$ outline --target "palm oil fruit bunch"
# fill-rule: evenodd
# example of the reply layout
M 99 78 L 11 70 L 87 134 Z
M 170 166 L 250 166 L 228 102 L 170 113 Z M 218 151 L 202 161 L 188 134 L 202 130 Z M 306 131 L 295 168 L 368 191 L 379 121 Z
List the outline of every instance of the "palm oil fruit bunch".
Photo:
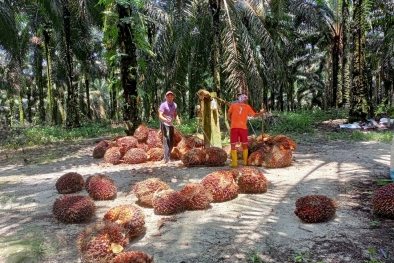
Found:
M 232 171 L 238 179 L 237 182 L 240 191 L 246 193 L 263 193 L 267 191 L 268 186 L 268 182 L 266 178 L 262 172 L 255 168 L 240 167 L 242 168 L 237 168 Z
M 208 208 L 213 200 L 213 196 L 212 195 L 202 184 L 196 183 L 189 183 L 185 185 L 185 186 L 181 191 L 181 195 L 183 196 L 184 200 L 184 205 L 186 210 L 203 210 Z
M 148 178 L 148 179 L 138 182 L 133 186 L 132 190 L 141 204 L 146 206 L 153 207 L 152 203 L 153 195 L 156 191 L 160 191 L 170 189 L 170 186 L 165 182 L 159 178 Z
M 147 152 L 149 150 L 149 146 L 147 144 L 143 143 L 137 143 L 136 149 L 137 148 L 141 149 L 145 152 Z
M 159 130 L 153 129 L 149 129 L 148 137 L 146 143 L 147 144 L 149 148 L 163 148 L 164 146 L 162 140 L 162 136 L 159 135 Z
M 112 200 L 116 198 L 117 192 L 117 187 L 114 181 L 109 177 L 103 174 L 99 174 L 97 175 L 93 175 L 88 177 L 86 181 L 85 188 L 89 195 L 91 197 L 95 200 Z
M 152 200 L 152 205 L 154 209 L 155 214 L 162 215 L 168 215 L 175 214 L 184 210 L 184 201 L 183 197 L 179 191 L 177 191 L 170 189 L 165 190 L 159 191 L 154 193 Z
M 292 152 L 291 150 L 281 149 L 278 145 L 274 144 L 271 148 L 266 154 L 265 152 L 263 166 L 270 168 L 278 168 L 287 167 L 291 165 L 292 161 Z
M 258 142 L 264 142 L 268 141 L 271 137 L 269 134 L 262 134 L 258 136 L 257 139 Z
M 227 160 L 227 154 L 222 148 L 216 147 L 209 147 L 211 148 L 206 148 L 204 152 L 205 153 L 205 157 L 204 164 L 212 166 L 217 166 L 224 165 L 224 164 Z
M 73 172 L 69 172 L 59 177 L 55 185 L 58 192 L 58 193 L 63 194 L 68 194 L 77 192 L 82 190 L 84 185 L 84 181 L 83 177 L 79 173 Z
M 148 127 L 143 124 L 142 124 L 138 126 L 133 135 L 140 143 L 144 142 L 148 139 L 149 129 Z
M 62 222 L 67 223 L 80 223 L 89 221 L 93 215 L 95 211 L 95 204 L 93 200 L 89 197 L 77 195 L 64 195 L 64 196 L 57 198 L 54 203 L 53 208 L 53 213 L 56 219 Z
M 247 164 L 250 166 L 262 166 L 262 165 L 264 161 L 264 152 L 262 151 L 253 151 L 249 156 L 247 160 Z
M 195 165 L 199 165 L 204 164 L 205 160 L 205 150 L 197 148 L 194 148 L 184 154 L 181 159 L 181 160 L 185 166 Z
M 164 157 L 164 149 L 162 148 L 152 148 L 147 151 L 148 161 L 159 161 L 163 159 Z
M 195 148 L 204 147 L 204 140 L 195 135 L 191 135 L 186 138 L 186 144 L 190 149 Z
M 290 138 L 284 135 L 279 134 L 279 135 L 274 136 L 270 138 L 274 144 L 278 145 L 281 149 L 292 150 L 290 151 L 296 150 L 296 143 Z
M 388 218 L 394 218 L 394 183 L 390 183 L 384 186 L 383 186 L 376 191 L 372 197 L 371 203 L 372 202 L 373 209 L 372 209 L 375 214 L 381 215 Z
M 332 199 L 323 195 L 308 195 L 298 199 L 295 204 L 296 208 L 294 212 L 303 222 L 308 223 L 315 223 L 324 222 L 329 220 L 334 217 L 337 207 L 336 202 Z
M 119 205 L 108 210 L 104 216 L 104 220 L 107 221 L 116 223 L 121 226 L 125 228 L 128 232 L 128 237 L 134 237 L 140 235 L 145 229 L 145 217 L 141 208 L 140 208 L 135 205 Z
M 98 222 L 87 226 L 79 235 L 77 240 L 78 248 L 84 262 L 90 263 L 103 262 L 109 262 L 117 254 L 123 251 L 124 248 L 128 245 L 129 241 L 127 237 L 127 230 L 117 224 L 108 222 Z
M 228 170 L 224 170 L 222 171 L 216 171 L 209 174 L 204 177 L 201 183 L 212 195 L 215 202 L 222 202 L 230 200 L 236 198 L 238 195 L 238 186 L 235 182 L 232 172 Z
M 105 140 L 99 142 L 95 147 L 93 151 L 93 158 L 103 158 L 105 153 L 110 146 L 110 142 Z
M 116 255 L 110 262 L 111 263 L 154 263 L 153 255 L 152 257 L 150 257 L 145 253 L 141 251 L 128 251 L 126 252 L 122 252 Z
M 131 136 L 126 136 L 116 139 L 117 147 L 118 145 L 121 154 L 124 155 L 128 150 L 132 148 L 136 148 L 137 146 L 138 141 L 135 137 Z
M 178 149 L 180 148 L 174 147 L 171 152 L 170 154 L 170 158 L 173 160 L 179 160 L 181 159 L 183 155 L 181 151 Z
M 128 150 L 122 158 L 122 161 L 127 164 L 138 164 L 143 163 L 147 161 L 148 157 L 147 153 L 142 149 L 136 148 L 132 148 Z
M 121 159 L 122 155 L 119 147 L 112 147 L 108 149 L 107 149 L 104 155 L 104 160 L 106 163 L 115 164 L 113 165 L 118 164 Z

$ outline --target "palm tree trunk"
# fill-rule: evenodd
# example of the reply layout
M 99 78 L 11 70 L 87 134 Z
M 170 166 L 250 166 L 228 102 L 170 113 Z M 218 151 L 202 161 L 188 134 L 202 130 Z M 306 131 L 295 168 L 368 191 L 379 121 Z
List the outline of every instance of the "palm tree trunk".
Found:
M 349 100 L 349 93 L 351 85 L 350 84 L 351 75 L 350 68 L 350 17 L 349 4 L 349 0 L 344 0 L 342 7 L 342 49 L 341 74 L 341 79 L 342 83 L 341 90 L 341 100 L 338 105 L 339 109 L 346 105 Z
M 334 42 L 332 52 L 332 100 L 332 104 L 329 106 L 337 108 L 338 104 L 337 100 L 338 96 L 338 79 L 339 73 L 340 49 L 340 36 L 336 35 L 334 39 Z
M 52 84 L 52 61 L 50 43 L 51 33 L 51 29 L 49 25 L 48 24 L 44 30 L 43 29 L 44 40 L 45 54 L 47 66 L 46 68 L 47 74 L 47 92 L 48 108 L 49 122 L 51 123 L 55 123 L 55 120 L 56 116 L 54 115 L 55 109 L 55 101 L 53 93 Z
M 212 32 L 213 42 L 212 52 L 213 64 L 213 74 L 215 90 L 218 97 L 222 96 L 221 95 L 220 76 L 220 15 L 221 6 L 220 4 L 221 0 L 210 0 L 210 5 L 212 14 L 213 22 L 213 28 Z
M 78 92 L 78 83 L 74 82 L 73 65 L 73 57 L 71 45 L 71 13 L 69 7 L 69 0 L 63 0 L 63 18 L 65 39 L 66 55 L 66 63 L 68 80 L 67 83 L 67 92 L 66 127 L 77 127 L 81 126 L 80 121 L 79 115 Z
M 123 90 L 124 101 L 123 112 L 123 119 L 126 125 L 126 135 L 132 135 L 141 122 L 140 119 L 138 106 L 137 75 L 137 64 L 136 47 L 131 27 L 129 23 L 124 22 L 118 24 L 118 34 L 121 53 L 125 54 L 121 57 L 121 83 Z M 117 9 L 120 20 L 131 16 L 131 10 L 117 3 Z
M 35 69 L 34 73 L 36 81 L 36 86 L 38 89 L 38 97 L 39 103 L 38 107 L 39 115 L 39 119 L 42 124 L 45 122 L 45 118 L 44 97 L 44 84 L 42 74 L 43 68 L 42 64 L 43 60 L 43 56 L 42 47 L 40 44 L 36 44 L 34 48 L 34 69 Z
M 349 122 L 360 121 L 360 120 L 364 121 L 370 113 L 371 107 L 369 99 L 367 85 L 366 66 L 365 49 L 366 39 L 365 32 L 363 26 L 365 22 L 365 16 L 363 8 L 363 0 L 357 0 L 353 2 L 355 6 L 354 15 L 355 26 L 353 31 L 354 35 L 354 63 L 352 75 L 353 80 L 352 84 L 351 97 L 351 107 L 349 113 Z
M 85 92 L 87 107 L 87 111 L 86 113 L 89 120 L 92 120 L 92 116 L 90 108 L 90 86 L 89 77 L 85 70 L 84 74 L 85 84 Z

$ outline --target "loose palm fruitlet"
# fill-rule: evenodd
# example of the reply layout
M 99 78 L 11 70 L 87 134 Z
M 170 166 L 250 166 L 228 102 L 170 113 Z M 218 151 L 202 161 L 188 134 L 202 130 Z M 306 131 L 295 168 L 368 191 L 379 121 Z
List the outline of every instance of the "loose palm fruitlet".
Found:
M 375 214 L 381 215 L 388 218 L 394 218 L 394 183 L 391 183 L 384 186 L 383 186 L 376 191 L 372 197 L 372 201 L 371 199 L 373 209 L 372 209 Z
M 84 185 L 84 181 L 83 177 L 79 173 L 73 172 L 69 172 L 59 177 L 55 185 L 58 192 L 58 193 L 63 194 L 68 194 L 77 192 L 82 190 Z
M 184 200 L 185 209 L 188 210 L 203 210 L 208 208 L 213 200 L 213 196 L 212 195 L 202 184 L 196 183 L 188 183 L 181 191 L 181 195 L 183 196 Z
M 110 262 L 111 263 L 154 263 L 153 255 L 151 258 L 145 253 L 140 251 L 126 251 L 128 252 L 123 252 L 115 256 Z
M 217 166 L 224 165 L 224 164 L 227 160 L 227 153 L 222 149 L 218 147 L 212 147 L 205 149 L 205 161 L 202 163 L 211 166 Z
M 234 182 L 234 178 L 232 172 L 228 170 L 219 171 L 213 172 L 205 176 L 201 182 L 201 183 L 213 196 L 214 202 L 222 202 L 230 200 L 238 196 L 238 185 Z
M 200 149 L 196 148 L 194 148 L 184 154 L 181 159 L 181 160 L 185 166 L 195 165 L 199 165 L 204 164 L 205 160 L 205 150 Z
M 324 222 L 329 220 L 334 217 L 337 207 L 336 202 L 330 198 L 322 195 L 308 195 L 298 199 L 295 204 L 296 208 L 294 212 L 303 222 L 308 223 L 313 223 Z
M 138 148 L 132 148 L 131 150 L 130 148 L 122 158 L 122 161 L 127 164 L 138 164 L 143 163 L 147 161 L 148 157 L 147 153 L 143 150 Z
M 263 193 L 267 191 L 268 186 L 268 182 L 266 178 L 262 172 L 255 168 L 240 167 L 242 168 L 237 168 L 232 170 L 233 174 L 235 174 L 236 178 L 238 179 L 237 182 L 239 189 L 240 192 L 249 193 Z
M 124 247 L 128 246 L 129 240 L 127 237 L 127 230 L 120 226 L 114 223 L 106 222 L 98 222 L 87 226 L 79 235 L 77 241 L 78 249 L 82 256 L 83 262 L 92 263 L 102 262 L 103 263 L 109 262 L 115 255 L 123 251 Z
M 133 192 L 136 196 L 141 204 L 147 206 L 152 207 L 152 201 L 153 195 L 156 191 L 160 191 L 170 189 L 170 186 L 165 182 L 159 178 L 148 178 L 148 179 L 138 182 L 133 186 L 132 190 Z
M 128 237 L 134 237 L 144 232 L 145 228 L 145 217 L 141 208 L 140 208 L 135 205 L 119 205 L 108 210 L 104 216 L 104 220 L 107 221 L 116 223 L 121 226 L 125 228 L 128 232 Z
M 108 149 L 107 150 L 104 155 L 104 162 L 116 165 L 117 164 L 118 164 L 121 159 L 122 155 L 119 147 L 112 147 Z
M 135 137 L 131 136 L 127 136 L 119 138 L 116 141 L 117 145 L 119 148 L 120 153 L 123 155 L 130 149 L 132 148 L 136 148 L 137 146 L 138 141 Z
M 133 135 L 140 143 L 146 142 L 147 138 L 148 140 L 149 128 L 143 124 L 142 124 L 138 126 L 138 127 L 135 131 Z
M 155 214 L 162 215 L 167 215 L 174 214 L 180 212 L 184 210 L 184 201 L 183 197 L 180 192 L 170 189 L 166 189 L 168 190 L 164 190 L 156 192 L 155 192 L 152 199 L 152 203 L 154 210 Z
M 65 195 L 55 200 L 53 207 L 53 213 L 56 219 L 62 222 L 67 223 L 80 223 L 89 221 L 93 215 L 95 211 L 95 206 L 94 201 L 90 198 L 85 196 L 75 195 Z
M 111 147 L 111 143 L 109 141 L 103 140 L 104 141 L 99 142 L 96 146 L 93 151 L 93 158 L 95 158 L 100 159 L 98 158 L 103 158 L 106 151 Z
M 107 176 L 103 174 L 98 174 L 100 175 L 93 175 L 88 177 L 86 181 L 85 188 L 89 195 L 91 197 L 95 200 L 112 200 L 116 198 L 117 192 L 117 187 L 115 183 L 112 179 Z

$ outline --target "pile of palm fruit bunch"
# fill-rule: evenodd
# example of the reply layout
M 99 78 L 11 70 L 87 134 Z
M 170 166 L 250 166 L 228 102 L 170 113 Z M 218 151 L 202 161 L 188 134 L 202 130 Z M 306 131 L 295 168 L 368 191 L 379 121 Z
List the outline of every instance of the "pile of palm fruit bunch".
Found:
M 129 243 L 130 239 L 138 236 L 145 232 L 145 216 L 142 209 L 139 206 L 132 204 L 114 206 L 108 210 L 101 221 L 91 223 L 78 235 L 77 242 L 78 248 L 83 262 L 153 262 L 153 258 L 141 251 L 123 251 Z M 58 193 L 63 195 L 56 199 L 53 205 L 53 214 L 56 219 L 63 223 L 71 224 L 76 223 L 86 223 L 91 221 L 96 210 L 95 200 L 112 200 L 116 198 L 117 190 L 115 182 L 109 177 L 103 174 L 93 175 L 89 176 L 85 181 L 80 173 L 72 172 L 68 172 L 58 178 L 55 185 Z M 84 187 L 89 196 L 84 196 L 76 193 L 83 190 Z
M 149 128 L 142 123 L 136 130 L 132 136 L 119 136 L 112 140 L 104 140 L 99 142 L 93 150 L 93 158 L 103 158 L 105 163 L 114 164 L 135 164 L 144 163 L 150 161 L 154 162 L 163 160 L 164 152 L 163 138 L 161 130 Z M 222 149 L 215 146 L 204 150 L 204 141 L 196 135 L 188 135 L 184 136 L 176 129 L 174 129 L 174 147 L 171 153 L 171 159 L 176 160 L 182 160 L 185 166 L 196 165 L 201 165 L 214 166 L 223 165 L 227 160 L 227 153 Z
M 262 134 L 257 137 L 255 136 L 249 136 L 248 139 L 249 148 L 248 165 L 251 166 L 261 166 L 269 168 L 276 168 L 287 167 L 291 165 L 292 161 L 292 153 L 296 148 L 296 143 L 290 138 L 286 136 L 282 135 L 271 136 L 268 134 Z M 237 144 L 236 147 L 238 158 L 242 160 L 242 153 L 243 149 L 241 144 Z M 230 156 L 230 145 L 224 148 L 229 158 Z

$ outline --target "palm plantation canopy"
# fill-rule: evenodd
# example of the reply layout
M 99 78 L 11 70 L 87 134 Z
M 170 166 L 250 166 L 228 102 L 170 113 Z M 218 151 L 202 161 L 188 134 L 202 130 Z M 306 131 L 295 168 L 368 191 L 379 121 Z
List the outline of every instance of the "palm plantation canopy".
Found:
M 157 110 L 167 90 L 174 90 L 182 117 L 194 118 L 198 99 L 196 92 L 201 89 L 215 92 L 222 100 L 231 101 L 238 92 L 249 94 L 251 105 L 258 109 L 263 102 L 269 110 L 289 111 L 316 107 L 326 110 L 332 108 L 349 108 L 350 120 L 359 121 L 372 116 L 380 106 L 391 106 L 394 87 L 394 7 L 393 1 L 372 1 L 362 0 L 348 1 L 256 0 L 162 1 L 130 0 L 0 0 L 0 126 L 23 126 L 27 123 L 79 127 L 84 121 L 105 119 L 125 121 L 130 135 L 140 123 L 157 117 Z

